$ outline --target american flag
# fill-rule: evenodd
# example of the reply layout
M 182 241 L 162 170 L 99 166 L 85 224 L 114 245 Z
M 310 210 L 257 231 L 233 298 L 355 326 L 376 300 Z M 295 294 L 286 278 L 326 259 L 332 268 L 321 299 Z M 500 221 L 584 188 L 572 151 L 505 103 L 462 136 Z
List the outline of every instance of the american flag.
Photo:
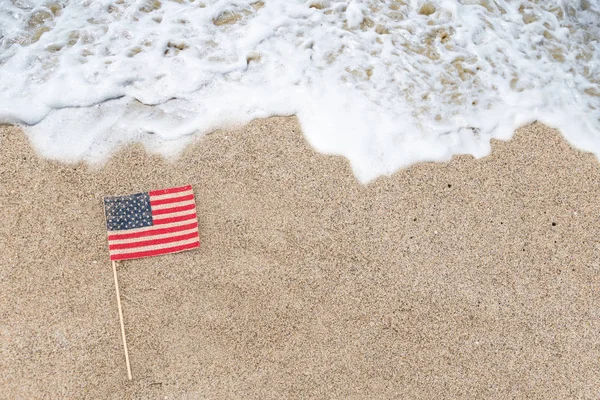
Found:
M 129 195 L 104 197 L 104 201 L 108 235 L 109 251 L 111 260 L 120 260 L 147 257 L 183 251 L 200 247 L 197 217 L 194 196 L 191 185 L 184 186 Z

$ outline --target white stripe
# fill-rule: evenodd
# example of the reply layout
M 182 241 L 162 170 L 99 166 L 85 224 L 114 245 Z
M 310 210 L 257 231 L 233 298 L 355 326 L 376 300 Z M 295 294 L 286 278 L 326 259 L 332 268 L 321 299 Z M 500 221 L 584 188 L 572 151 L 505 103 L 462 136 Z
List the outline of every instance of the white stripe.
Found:
M 141 242 L 149 240 L 159 239 L 176 236 L 183 235 L 191 233 L 198 232 L 198 227 L 194 228 L 176 232 L 172 232 L 163 234 L 147 236 L 140 237 L 136 238 L 124 239 L 113 240 L 109 240 L 109 245 L 120 244 L 132 243 Z
M 110 250 L 110 255 L 126 254 L 130 253 L 134 253 L 162 249 L 184 245 L 199 242 L 199 238 L 195 236 L 195 238 L 174 242 L 155 245 L 125 249 Z
M 152 210 L 158 210 L 170 208 L 174 207 L 178 207 L 188 205 L 195 204 L 195 200 L 191 200 L 183 201 L 172 203 L 158 205 L 152 206 Z
M 182 196 L 193 195 L 193 191 L 191 190 L 186 190 L 186 191 L 174 193 L 165 194 L 161 195 L 150 195 L 150 201 L 162 200 L 167 199 L 180 197 Z
M 154 221 L 163 219 L 187 215 L 196 213 L 196 209 L 194 208 L 189 210 L 172 213 L 165 214 L 159 215 L 153 215 L 152 218 Z
M 136 233 L 154 230 L 157 229 L 161 229 L 175 227 L 190 224 L 196 222 L 195 220 L 188 220 L 175 222 L 159 225 L 151 226 L 140 228 L 133 229 L 121 230 L 108 231 L 108 235 L 116 235 L 121 234 Z

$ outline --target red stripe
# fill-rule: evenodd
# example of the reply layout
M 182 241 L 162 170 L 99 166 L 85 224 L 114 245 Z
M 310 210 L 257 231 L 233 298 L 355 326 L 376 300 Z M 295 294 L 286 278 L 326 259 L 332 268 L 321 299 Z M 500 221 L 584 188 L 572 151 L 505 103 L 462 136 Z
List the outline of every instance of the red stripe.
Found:
M 187 234 L 176 236 L 172 236 L 164 238 L 141 241 L 137 242 L 117 244 L 109 245 L 109 250 L 114 250 L 141 247 L 161 244 L 175 242 L 177 241 L 190 239 L 198 236 L 198 232 L 193 232 Z
M 175 242 L 182 240 L 192 239 L 194 236 L 198 237 L 198 232 L 194 232 L 190 233 L 186 233 L 185 235 L 174 236 L 170 236 L 165 238 L 159 239 L 145 240 L 141 242 L 125 243 L 113 244 L 108 246 L 108 250 L 132 249 L 137 247 L 152 246 L 156 244 L 170 243 Z
M 131 253 L 112 255 L 110 257 L 111 260 L 120 260 L 138 258 L 153 256 L 170 253 L 177 252 L 194 248 L 201 246 L 199 241 L 193 243 L 172 247 L 155 250 L 137 252 Z
M 177 207 L 165 208 L 167 209 L 152 210 L 152 215 L 160 215 L 179 212 L 184 211 L 190 210 L 195 208 L 195 204 L 188 204 L 190 205 L 186 205 Z
M 128 239 L 143 237 L 176 232 L 191 229 L 197 227 L 199 223 L 195 222 L 188 224 L 174 227 L 166 228 L 162 228 L 144 231 L 139 232 L 119 234 L 109 235 L 108 238 L 109 241 L 113 240 Z
M 190 213 L 192 214 L 180 216 L 168 218 L 153 220 L 153 225 L 158 225 L 171 223 L 183 221 L 196 218 L 196 213 Z
M 183 201 L 191 200 L 195 199 L 193 194 L 189 194 L 189 195 L 165 199 L 156 200 L 150 201 L 151 206 L 153 206 L 172 203 Z
M 191 190 L 191 185 L 186 185 L 186 186 L 171 188 L 159 190 L 151 191 L 149 193 L 150 196 L 155 196 L 174 193 L 182 192 L 184 191 Z

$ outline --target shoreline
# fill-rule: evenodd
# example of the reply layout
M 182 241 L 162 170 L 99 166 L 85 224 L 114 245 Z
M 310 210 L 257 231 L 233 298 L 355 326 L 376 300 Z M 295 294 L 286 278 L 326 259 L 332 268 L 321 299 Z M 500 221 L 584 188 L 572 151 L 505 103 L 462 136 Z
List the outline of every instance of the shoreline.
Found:
M 600 283 L 600 235 L 598 212 L 600 165 L 594 155 L 573 149 L 556 131 L 538 123 L 520 128 L 509 142 L 492 140 L 492 154 L 481 159 L 459 155 L 446 163 L 420 163 L 363 185 L 357 181 L 344 157 L 321 155 L 309 147 L 294 116 L 257 120 L 234 131 L 217 131 L 194 141 L 174 162 L 146 152 L 139 143 L 119 150 L 101 167 L 50 161 L 38 157 L 19 128 L 0 126 L 0 209 L 4 217 L 0 229 L 0 316 L 6 322 L 0 330 L 2 391 L 12 398 L 62 397 L 75 398 L 499 398 L 592 398 L 597 395 L 600 349 L 597 288 Z M 102 207 L 102 196 L 125 194 L 190 183 L 194 186 L 200 227 L 200 250 L 127 262 L 118 265 L 124 316 L 134 382 L 127 382 Z

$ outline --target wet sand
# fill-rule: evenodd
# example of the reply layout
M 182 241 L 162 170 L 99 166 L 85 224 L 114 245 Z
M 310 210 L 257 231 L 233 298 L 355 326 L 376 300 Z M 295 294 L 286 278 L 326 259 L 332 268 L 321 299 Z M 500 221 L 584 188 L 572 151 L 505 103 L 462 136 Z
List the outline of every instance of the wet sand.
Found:
M 305 141 L 295 118 L 274 118 L 256 121 L 239 130 L 214 132 L 191 145 L 175 163 L 147 154 L 139 144 L 119 151 L 105 166 L 67 165 L 38 158 L 19 128 L 0 126 L 0 344 L 0 398 L 179 399 L 297 399 L 316 398 L 339 399 L 537 399 L 598 398 L 600 377 L 600 163 L 590 154 L 573 149 L 555 131 L 538 123 L 521 129 L 510 142 L 494 142 L 492 155 L 479 160 L 464 155 L 444 164 L 420 164 L 364 185 L 358 184 L 344 158 L 316 154 Z M 120 263 L 118 269 L 134 381 L 127 382 L 110 261 L 108 257 L 102 197 L 188 184 L 194 185 L 200 226 L 200 250 Z

